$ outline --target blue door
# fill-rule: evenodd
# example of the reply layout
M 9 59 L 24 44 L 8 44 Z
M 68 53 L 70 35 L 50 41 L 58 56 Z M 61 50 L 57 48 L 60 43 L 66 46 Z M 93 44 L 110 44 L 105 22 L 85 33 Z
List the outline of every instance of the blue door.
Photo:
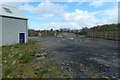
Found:
M 19 33 L 19 43 L 25 43 L 25 33 Z

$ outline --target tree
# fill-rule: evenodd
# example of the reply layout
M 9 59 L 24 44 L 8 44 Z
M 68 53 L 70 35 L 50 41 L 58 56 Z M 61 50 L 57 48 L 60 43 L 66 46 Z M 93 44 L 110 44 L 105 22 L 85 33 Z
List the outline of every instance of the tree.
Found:
M 81 34 L 83 35 L 87 35 L 88 29 L 89 28 L 85 27 L 83 29 L 82 27 Z
M 53 29 L 49 30 L 52 32 L 53 32 Z

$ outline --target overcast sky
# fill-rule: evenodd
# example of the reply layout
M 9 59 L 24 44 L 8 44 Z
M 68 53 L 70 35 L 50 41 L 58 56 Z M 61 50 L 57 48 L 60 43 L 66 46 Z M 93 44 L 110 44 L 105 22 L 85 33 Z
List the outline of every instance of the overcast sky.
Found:
M 36 2 L 26 2 L 12 3 L 4 3 L 7 4 L 16 6 L 27 18 L 28 16 L 28 21 L 29 28 L 34 29 L 53 29 L 66 28 L 77 29 L 81 29 L 83 27 L 93 27 L 95 25 L 110 24 L 119 22 L 118 21 L 118 3 L 116 2 L 105 2 L 101 1 L 83 2 L 53 2 L 46 0 L 48 1 Z

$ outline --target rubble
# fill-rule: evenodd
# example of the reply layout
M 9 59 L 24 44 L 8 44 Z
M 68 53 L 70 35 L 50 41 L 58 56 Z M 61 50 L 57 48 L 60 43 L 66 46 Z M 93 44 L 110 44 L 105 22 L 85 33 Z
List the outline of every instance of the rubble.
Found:
M 45 56 L 40 57 L 36 58 L 36 60 L 40 60 L 45 59 Z
M 70 38 L 72 40 L 75 38 Z
M 41 53 L 43 54 L 39 53 L 41 54 L 32 54 L 31 56 L 39 57 L 46 56 L 48 54 L 46 53 Z
M 73 61 L 70 61 L 71 64 L 73 64 Z
M 12 62 L 12 64 L 13 66 L 16 62 L 16 60 Z

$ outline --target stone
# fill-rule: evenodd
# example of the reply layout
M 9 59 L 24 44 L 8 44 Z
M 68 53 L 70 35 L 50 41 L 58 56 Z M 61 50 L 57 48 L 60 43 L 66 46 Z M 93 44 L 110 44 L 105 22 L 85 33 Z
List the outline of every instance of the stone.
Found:
M 44 64 L 45 64 L 45 62 L 41 62 Z
M 13 66 L 16 62 L 16 60 L 12 62 L 12 64 Z
M 56 53 L 56 51 L 53 51 L 53 53 Z
M 63 40 L 65 40 L 64 38 Z
M 36 57 L 41 57 L 41 54 L 35 54 Z
M 70 63 L 73 63 L 73 61 L 70 61 Z
M 41 54 L 42 56 L 47 55 L 47 53 L 43 53 Z
M 42 57 L 36 58 L 36 60 L 41 60 L 46 58 L 44 57 L 43 55 Z
M 75 38 L 70 38 L 72 40 Z
M 69 66 L 69 64 L 66 65 Z
M 61 70 L 63 70 L 63 67 L 61 67 Z

